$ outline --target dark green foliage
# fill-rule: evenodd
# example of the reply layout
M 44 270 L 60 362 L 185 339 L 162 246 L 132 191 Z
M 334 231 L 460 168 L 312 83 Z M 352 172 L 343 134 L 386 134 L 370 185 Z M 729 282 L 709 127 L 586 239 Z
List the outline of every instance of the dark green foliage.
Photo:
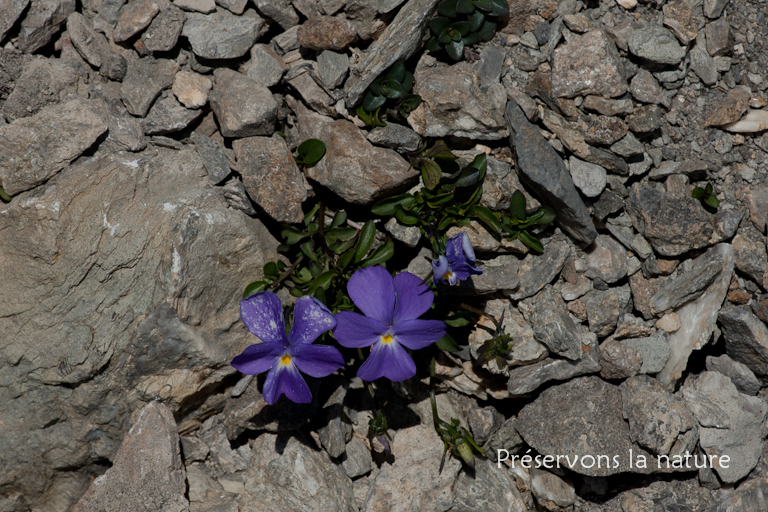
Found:
M 427 50 L 431 52 L 437 52 L 444 49 L 452 60 L 457 61 L 462 59 L 465 47 L 481 41 L 488 41 L 493 38 L 497 28 L 498 18 L 509 15 L 509 8 L 506 0 L 445 0 L 438 7 L 439 16 L 430 21 L 430 29 L 433 36 L 427 43 Z
M 0 187 L 0 200 L 1 200 L 6 203 L 11 201 L 11 197 L 6 193 L 2 187 Z
M 692 192 L 692 197 L 699 200 L 704 208 L 715 212 L 719 206 L 719 200 L 718 200 L 711 184 L 707 183 L 705 188 L 695 187 Z
M 499 214 L 489 211 L 475 212 L 478 219 L 486 225 L 493 232 L 499 235 L 505 234 L 508 240 L 518 239 L 528 247 L 540 253 L 543 252 L 543 246 L 538 238 L 528 230 L 534 225 L 544 225 L 553 222 L 556 217 L 555 211 L 545 206 L 528 215 L 525 196 L 520 191 L 516 191 L 511 198 L 511 202 L 508 212 L 503 212 Z
M 369 126 L 385 126 L 384 118 L 398 120 L 405 117 L 421 103 L 421 97 L 411 93 L 414 80 L 413 73 L 405 69 L 404 61 L 394 63 L 388 71 L 380 76 L 373 82 L 364 96 L 362 104 L 357 110 L 358 116 Z
M 318 163 L 323 157 L 326 151 L 326 146 L 324 142 L 318 139 L 307 139 L 298 146 L 296 160 L 297 164 L 302 165 L 305 167 L 312 167 Z

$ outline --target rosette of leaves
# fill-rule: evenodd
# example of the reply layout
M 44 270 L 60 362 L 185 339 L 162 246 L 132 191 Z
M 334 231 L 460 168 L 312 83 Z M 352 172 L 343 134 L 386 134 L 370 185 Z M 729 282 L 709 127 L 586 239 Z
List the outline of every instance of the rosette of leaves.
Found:
M 281 232 L 283 243 L 278 249 L 287 256 L 290 265 L 282 261 L 269 262 L 263 266 L 264 278 L 249 284 L 244 291 L 244 297 L 266 289 L 276 289 L 284 285 L 293 296 L 312 295 L 334 311 L 349 310 L 355 308 L 346 293 L 346 284 L 353 272 L 359 268 L 383 264 L 394 255 L 394 243 L 388 238 L 382 243 L 375 247 L 377 230 L 372 220 L 367 222 L 359 229 L 347 224 L 347 214 L 343 211 L 337 211 L 327 225 L 323 203 L 319 203 L 304 217 L 301 229 L 285 224 Z
M 499 235 L 506 234 L 508 241 L 518 239 L 528 247 L 540 253 L 543 253 L 543 246 L 539 238 L 530 231 L 534 225 L 547 225 L 555 220 L 556 214 L 552 208 L 545 206 L 539 208 L 530 215 L 527 211 L 527 205 L 525 197 L 519 190 L 512 195 L 509 211 L 497 214 L 484 207 L 477 207 L 475 211 L 479 220 L 495 233 Z
M 705 187 L 695 187 L 690 195 L 695 199 L 698 199 L 705 208 L 706 209 L 716 211 L 719 206 L 719 200 L 718 200 L 711 184 L 707 183 Z
M 403 61 L 398 61 L 388 71 L 377 78 L 370 86 L 364 97 L 362 104 L 357 110 L 358 116 L 370 127 L 387 125 L 382 119 L 383 115 L 396 120 L 407 117 L 411 111 L 421 103 L 421 96 L 411 93 L 414 81 L 413 73 L 407 70 Z
M 482 184 L 486 173 L 487 163 L 485 154 L 480 154 L 468 165 L 450 174 L 444 173 L 441 167 L 456 168 L 460 167 L 455 163 L 455 156 L 448 158 L 446 152 L 451 153 L 441 141 L 432 147 L 444 158 L 426 156 L 431 153 L 427 151 L 421 154 L 422 163 L 432 161 L 437 167 L 427 164 L 429 174 L 433 172 L 438 182 L 430 189 L 425 187 L 414 193 L 408 193 L 383 199 L 372 206 L 372 212 L 377 215 L 395 217 L 402 225 L 419 227 L 423 235 L 430 239 L 433 251 L 437 254 L 445 253 L 444 234 L 451 225 L 469 225 L 469 220 L 476 215 L 475 211 L 482 195 Z M 425 184 L 433 177 L 425 178 Z
M 496 31 L 498 18 L 508 15 L 509 9 L 506 0 L 446 0 L 437 7 L 439 16 L 430 21 L 430 29 L 433 35 L 427 44 L 427 51 L 436 52 L 444 49 L 451 58 L 455 61 L 461 60 L 465 47 L 481 41 L 488 41 L 493 38 Z

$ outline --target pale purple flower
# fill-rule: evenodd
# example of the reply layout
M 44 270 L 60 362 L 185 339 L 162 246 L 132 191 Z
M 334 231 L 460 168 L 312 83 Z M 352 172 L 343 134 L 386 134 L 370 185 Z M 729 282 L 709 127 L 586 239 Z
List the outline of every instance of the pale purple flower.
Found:
M 404 348 L 416 350 L 430 345 L 445 335 L 446 324 L 439 320 L 418 319 L 433 305 L 434 293 L 423 283 L 421 278 L 407 272 L 400 273 L 393 278 L 384 267 L 376 266 L 361 269 L 355 272 L 349 280 L 347 288 L 349 296 L 364 315 L 353 312 L 343 311 L 336 314 L 337 324 L 333 331 L 334 336 L 342 346 L 353 348 L 371 347 L 370 355 L 356 373 L 362 380 L 371 381 L 384 376 L 393 381 L 402 381 L 416 374 L 415 363 Z
M 437 260 L 432 260 L 433 272 L 433 279 L 436 285 L 440 282 L 447 283 L 454 285 L 459 281 L 467 279 L 470 275 L 478 275 L 482 274 L 482 270 L 476 264 L 475 254 L 468 236 L 463 232 L 460 233 L 450 238 L 446 244 L 446 254 L 439 256 Z
M 263 389 L 263 395 L 267 403 L 273 405 L 282 394 L 295 403 L 311 403 L 312 396 L 308 386 L 299 371 L 314 377 L 325 377 L 344 365 L 344 359 L 336 347 L 325 345 L 312 345 L 318 336 L 336 325 L 335 317 L 324 305 L 312 297 L 304 295 L 296 301 L 291 332 L 286 334 L 281 300 L 274 293 L 267 291 L 254 294 L 240 301 L 240 312 L 242 320 L 250 332 L 261 339 L 263 343 L 251 345 L 231 361 L 231 365 L 244 374 L 257 374 L 269 371 Z

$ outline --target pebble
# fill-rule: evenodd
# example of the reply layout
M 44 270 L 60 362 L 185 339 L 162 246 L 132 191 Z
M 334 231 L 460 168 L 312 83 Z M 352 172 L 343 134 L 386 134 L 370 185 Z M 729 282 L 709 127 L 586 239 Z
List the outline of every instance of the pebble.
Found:
M 677 331 L 681 327 L 680 320 L 679 316 L 674 312 L 670 312 L 661 317 L 656 323 L 656 327 L 670 333 Z
M 606 187 L 607 181 L 607 172 L 603 167 L 587 162 L 578 159 L 572 156 L 569 160 L 569 170 L 575 186 L 586 196 L 591 198 L 598 197 Z
M 179 101 L 187 108 L 199 108 L 207 104 L 208 100 L 208 93 L 211 89 L 213 85 L 210 79 L 206 76 L 191 72 L 181 71 L 176 74 L 172 88 L 173 92 Z

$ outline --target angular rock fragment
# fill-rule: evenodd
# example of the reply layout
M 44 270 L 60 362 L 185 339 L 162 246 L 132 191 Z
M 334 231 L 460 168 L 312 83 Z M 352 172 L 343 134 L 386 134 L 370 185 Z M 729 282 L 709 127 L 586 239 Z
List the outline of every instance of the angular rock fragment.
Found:
M 264 16 L 273 20 L 284 29 L 287 30 L 299 24 L 299 17 L 290 0 L 253 0 L 258 11 Z
M 14 26 L 16 22 L 27 7 L 30 1 L 31 0 L 0 0 L 0 42 L 3 42 L 4 39 L 9 30 Z
M 196 135 L 191 137 L 196 149 L 202 160 L 208 174 L 210 181 L 215 185 L 220 183 L 230 174 L 231 170 L 228 160 L 221 146 L 216 142 L 204 135 Z
M 657 316 L 699 297 L 705 290 L 720 274 L 723 270 L 724 254 L 711 250 L 691 261 L 691 267 L 687 272 L 679 274 L 676 278 L 665 282 L 658 291 L 650 300 L 651 311 Z
M 536 340 L 545 345 L 552 352 L 571 360 L 577 360 L 581 358 L 583 353 L 582 346 L 582 340 L 579 334 L 579 330 L 569 315 L 560 294 L 555 291 L 553 287 L 547 286 L 537 295 L 521 304 L 522 310 L 533 329 Z
M 198 108 L 207 104 L 208 98 L 208 93 L 212 87 L 212 82 L 208 77 L 192 72 L 181 71 L 176 74 L 172 87 L 172 90 L 177 99 L 187 108 Z
M 704 14 L 707 18 L 714 19 L 720 17 L 726 5 L 728 4 L 729 0 L 704 0 Z
M 110 52 L 107 40 L 104 35 L 94 30 L 89 20 L 79 13 L 72 13 L 67 20 L 67 31 L 74 47 L 83 58 L 85 60 L 96 69 L 101 67 L 105 56 Z
M 371 451 L 365 443 L 360 437 L 354 436 L 347 444 L 345 450 L 345 456 L 342 465 L 348 477 L 353 479 L 370 473 L 373 467 Z
M 2 105 L 2 112 L 9 121 L 29 116 L 38 112 L 47 105 L 58 103 L 67 95 L 75 93 L 80 80 L 75 69 L 57 59 L 34 58 L 24 65 L 21 76 L 16 79 L 16 86 Z
M 30 5 L 22 21 L 18 37 L 18 48 L 25 53 L 34 53 L 49 43 L 60 29 L 61 25 L 65 23 L 69 15 L 76 10 L 76 0 L 31 0 Z
M 242 70 L 248 77 L 265 87 L 270 87 L 276 85 L 285 73 L 288 67 L 284 60 L 273 51 L 268 45 L 262 44 L 256 44 L 250 50 L 251 59 L 244 66 Z
M 144 59 L 131 61 L 121 87 L 121 95 L 127 109 L 131 114 L 140 117 L 144 117 L 152 104 L 164 89 L 171 87 L 174 81 L 178 68 L 177 62 L 167 59 Z
M 729 357 L 738 362 L 742 363 L 752 370 L 763 383 L 768 382 L 768 327 L 755 316 L 748 308 L 728 306 L 722 309 L 718 316 L 726 343 L 726 351 Z
M 604 189 L 607 183 L 606 179 L 607 173 L 601 166 L 582 161 L 572 156 L 569 161 L 569 171 L 576 187 L 587 197 L 596 197 L 600 195 Z
M 231 59 L 240 57 L 247 53 L 256 41 L 267 29 L 265 21 L 252 10 L 247 10 L 242 16 L 237 16 L 225 10 L 219 10 L 211 14 L 187 13 L 182 33 L 188 39 L 193 51 L 196 56 L 208 59 Z
M 517 168 L 522 180 L 528 183 L 547 205 L 555 209 L 558 214 L 556 221 L 564 231 L 584 245 L 592 244 L 597 234 L 588 211 L 578 194 L 562 159 L 547 142 L 538 130 L 526 119 L 524 114 L 514 102 L 507 102 L 506 117 L 510 130 L 510 139 L 516 154 Z
M 152 20 L 158 13 L 160 9 L 159 3 L 154 0 L 129 0 L 120 10 L 119 16 L 113 34 L 113 38 L 115 42 L 124 42 L 148 27 Z
M 672 0 L 663 6 L 664 19 L 663 24 L 670 29 L 678 39 L 682 45 L 686 45 L 696 38 L 698 30 L 696 16 L 690 0 Z
M 484 459 L 477 459 L 474 479 L 468 472 L 462 471 L 459 475 L 454 486 L 454 497 L 452 509 L 456 511 L 463 511 L 482 510 L 486 512 L 525 512 L 527 508 L 516 486 L 515 480 L 507 469 Z M 504 449 L 510 448 L 511 444 L 504 444 Z M 562 495 L 567 495 L 567 491 L 563 491 Z M 558 501 L 566 503 L 567 499 Z
M 101 135 L 107 131 L 107 127 L 88 105 L 85 100 L 77 98 L 65 103 L 49 106 L 33 116 L 20 119 L 10 124 L 0 126 L 0 184 L 7 194 L 14 195 L 43 183 L 66 166 L 90 147 Z M 68 137 L 61 137 L 62 133 L 69 133 Z
M 209 94 L 209 101 L 219 123 L 221 134 L 225 137 L 247 137 L 257 135 L 268 135 L 272 133 L 277 114 L 278 105 L 269 89 L 257 83 L 246 76 L 228 68 L 217 68 L 214 72 L 216 83 L 213 89 Z M 250 108 L 242 108 L 246 104 Z
M 72 512 L 98 512 L 102 510 L 134 510 L 138 512 L 148 512 L 162 509 L 169 512 L 189 512 L 189 504 L 185 496 L 186 488 L 186 472 L 181 460 L 178 434 L 172 411 L 160 402 L 150 402 L 141 412 L 136 422 L 125 437 L 111 468 L 96 480 L 74 508 Z
M 614 339 L 610 339 L 600 345 L 600 376 L 606 379 L 624 379 L 631 377 L 640 373 L 643 362 L 642 356 L 636 348 L 626 345 L 622 342 Z
M 607 283 L 613 283 L 627 276 L 627 253 L 617 242 L 610 237 L 605 235 L 598 235 L 594 243 L 585 250 L 586 254 L 586 276 L 593 279 L 597 278 Z
M 632 31 L 627 40 L 629 51 L 634 55 L 656 64 L 675 65 L 681 62 L 686 54 L 685 49 L 679 45 L 674 35 L 668 30 L 654 23 L 649 23 L 644 28 Z
M 330 50 L 325 50 L 317 56 L 318 74 L 327 88 L 331 89 L 335 89 L 342 86 L 349 70 L 349 59 L 346 54 L 334 52 Z
M 221 6 L 228 10 L 234 14 L 239 15 L 243 14 L 245 7 L 249 0 L 216 0 L 216 3 Z
M 593 94 L 610 98 L 620 96 L 626 92 L 627 86 L 620 58 L 614 44 L 602 30 L 593 30 L 582 36 L 573 36 L 566 45 L 560 47 L 554 51 L 552 58 L 552 96 L 556 98 L 561 97 L 570 97 Z
M 562 240 L 553 240 L 545 245 L 543 254 L 528 254 L 521 263 L 518 272 L 520 276 L 520 284 L 517 290 L 510 295 L 511 299 L 518 300 L 533 296 L 560 273 L 570 252 L 568 245 Z
M 732 52 L 734 40 L 731 30 L 730 25 L 725 17 L 721 17 L 714 21 L 707 24 L 705 29 L 706 47 L 709 54 L 714 57 L 727 55 Z
M 357 37 L 357 33 L 352 23 L 346 19 L 338 17 L 328 16 L 317 16 L 309 19 L 301 25 L 298 31 L 299 44 L 303 47 L 312 50 L 325 50 L 344 51 Z
M 170 92 L 165 92 L 152 106 L 146 117 L 141 122 L 145 135 L 160 135 L 172 133 L 183 130 L 202 115 L 203 111 L 184 108 Z
M 762 387 L 762 385 L 753 372 L 744 364 L 732 359 L 727 355 L 717 356 L 707 356 L 706 361 L 706 366 L 707 370 L 717 372 L 729 377 L 740 393 L 753 396 L 757 394 Z
M 508 130 L 501 113 L 507 101 L 503 86 L 497 84 L 482 92 L 479 86 L 479 79 L 476 71 L 464 62 L 448 67 L 426 69 L 417 73 L 414 93 L 422 96 L 422 102 L 408 117 L 408 122 L 416 132 L 425 137 L 438 137 L 453 136 L 484 140 L 496 140 L 507 136 Z
M 394 123 L 389 123 L 385 127 L 376 127 L 367 133 L 367 139 L 374 144 L 394 149 L 400 149 L 408 151 L 416 151 L 420 145 L 422 140 L 420 136 L 410 128 Z M 484 197 L 488 189 L 484 188 Z M 489 183 L 486 180 L 484 187 Z
M 595 341 L 584 354 L 580 360 L 576 361 L 561 359 L 548 358 L 535 363 L 510 369 L 507 387 L 511 396 L 521 396 L 529 394 L 548 382 L 555 381 L 564 381 L 579 376 L 600 372 L 599 349 Z
M 252 137 L 235 140 L 233 146 L 237 159 L 237 167 L 242 176 L 246 190 L 253 201 L 263 208 L 267 213 L 279 222 L 295 223 L 301 221 L 304 215 L 300 206 L 306 199 L 309 186 L 294 160 L 283 138 L 278 135 L 271 137 Z
M 181 34 L 185 20 L 185 16 L 182 9 L 172 5 L 161 9 L 141 36 L 141 40 L 147 52 L 167 52 L 172 50 L 176 45 Z
M 731 89 L 721 103 L 717 106 L 713 112 L 708 115 L 704 122 L 704 127 L 713 126 L 721 126 L 736 122 L 748 111 L 749 105 L 750 91 L 740 88 Z
M 609 336 L 615 329 L 619 316 L 626 311 L 628 305 L 631 298 L 631 293 L 628 284 L 620 287 L 613 287 L 606 290 L 592 290 L 583 298 L 587 308 L 587 316 L 589 323 L 589 330 L 601 337 Z
M 141 151 L 146 147 L 147 141 L 139 120 L 128 113 L 123 103 L 118 98 L 100 98 L 94 97 L 90 104 L 94 111 L 108 128 L 108 136 L 104 143 L 106 145 L 113 145 L 117 151 Z

